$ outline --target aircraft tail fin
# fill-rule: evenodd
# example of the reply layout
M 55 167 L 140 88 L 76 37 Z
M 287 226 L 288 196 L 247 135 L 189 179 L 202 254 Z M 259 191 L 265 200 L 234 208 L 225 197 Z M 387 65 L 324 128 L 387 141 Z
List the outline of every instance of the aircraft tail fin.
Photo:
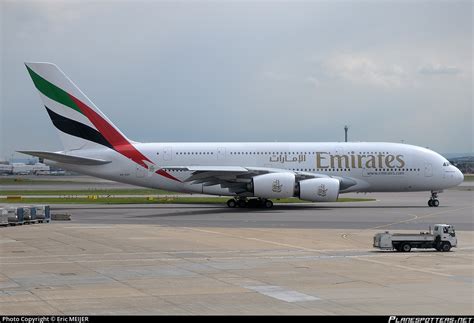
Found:
M 39 62 L 27 62 L 25 64 L 28 71 L 48 113 L 54 125 L 59 131 L 65 150 L 75 150 L 93 148 L 106 147 L 117 150 L 116 147 L 123 145 L 130 145 L 130 141 L 59 68 L 55 64 Z
M 130 141 L 94 104 L 60 69 L 52 63 L 36 63 L 25 63 L 34 84 L 38 90 L 41 98 L 53 123 L 59 131 L 66 151 L 94 148 L 103 148 L 108 147 L 148 170 L 148 164 L 154 163 L 134 146 L 135 142 Z M 175 180 L 170 174 L 164 175 Z M 159 170 L 159 174 L 166 172 Z

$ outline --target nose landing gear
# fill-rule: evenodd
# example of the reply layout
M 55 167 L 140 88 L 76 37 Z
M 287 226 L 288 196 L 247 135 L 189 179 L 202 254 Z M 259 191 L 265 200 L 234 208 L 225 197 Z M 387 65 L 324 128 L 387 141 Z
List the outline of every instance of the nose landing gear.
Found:
M 431 207 L 438 207 L 439 205 L 439 200 L 437 199 L 438 197 L 438 192 L 434 191 L 431 191 L 431 196 L 429 201 L 428 202 L 428 206 Z

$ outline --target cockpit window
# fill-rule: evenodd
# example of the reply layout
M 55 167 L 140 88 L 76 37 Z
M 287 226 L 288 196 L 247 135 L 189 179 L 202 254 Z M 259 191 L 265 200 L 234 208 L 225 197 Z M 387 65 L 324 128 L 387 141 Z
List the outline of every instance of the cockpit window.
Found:
M 443 166 L 450 166 L 450 163 L 449 162 L 445 162 L 444 161 Z

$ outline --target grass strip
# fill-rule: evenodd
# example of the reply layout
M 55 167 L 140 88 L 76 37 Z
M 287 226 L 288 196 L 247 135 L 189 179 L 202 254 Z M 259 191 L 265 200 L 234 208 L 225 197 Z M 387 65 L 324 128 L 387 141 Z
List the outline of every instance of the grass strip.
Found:
M 112 195 L 165 195 L 176 194 L 176 193 L 163 190 L 155 189 L 142 189 L 139 188 L 135 189 L 97 189 L 67 190 L 25 190 L 0 190 L 0 195 L 19 195 L 23 196 L 40 195 L 72 196 L 77 195 L 103 195 L 107 196 Z
M 0 199 L 0 203 L 8 203 L 43 204 L 224 204 L 229 198 L 227 197 L 157 197 L 146 198 L 142 197 L 115 197 L 111 198 L 97 197 L 96 199 L 90 198 L 41 198 L 27 197 L 29 198 L 13 199 L 8 199 L 4 198 Z M 364 198 L 339 198 L 337 202 L 358 202 L 373 201 L 376 199 Z M 274 199 L 273 203 L 308 203 L 307 201 L 303 201 L 295 198 L 289 198 L 287 199 Z

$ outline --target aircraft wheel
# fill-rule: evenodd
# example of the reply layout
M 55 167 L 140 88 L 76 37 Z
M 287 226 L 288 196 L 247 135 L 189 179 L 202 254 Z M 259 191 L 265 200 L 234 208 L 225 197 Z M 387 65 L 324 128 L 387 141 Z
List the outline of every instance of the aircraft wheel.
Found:
M 238 206 L 241 208 L 243 208 L 247 207 L 247 201 L 243 199 L 240 199 L 238 202 Z
M 230 208 L 234 208 L 238 205 L 237 204 L 235 199 L 229 199 L 227 202 L 227 206 Z
M 274 207 L 273 206 L 273 202 L 270 200 L 265 200 L 264 203 L 264 207 L 269 209 L 270 208 Z
M 439 200 L 437 199 L 438 195 L 438 192 L 436 191 L 431 191 L 431 196 L 429 202 L 428 200 L 428 205 L 431 207 L 438 207 L 439 205 Z

